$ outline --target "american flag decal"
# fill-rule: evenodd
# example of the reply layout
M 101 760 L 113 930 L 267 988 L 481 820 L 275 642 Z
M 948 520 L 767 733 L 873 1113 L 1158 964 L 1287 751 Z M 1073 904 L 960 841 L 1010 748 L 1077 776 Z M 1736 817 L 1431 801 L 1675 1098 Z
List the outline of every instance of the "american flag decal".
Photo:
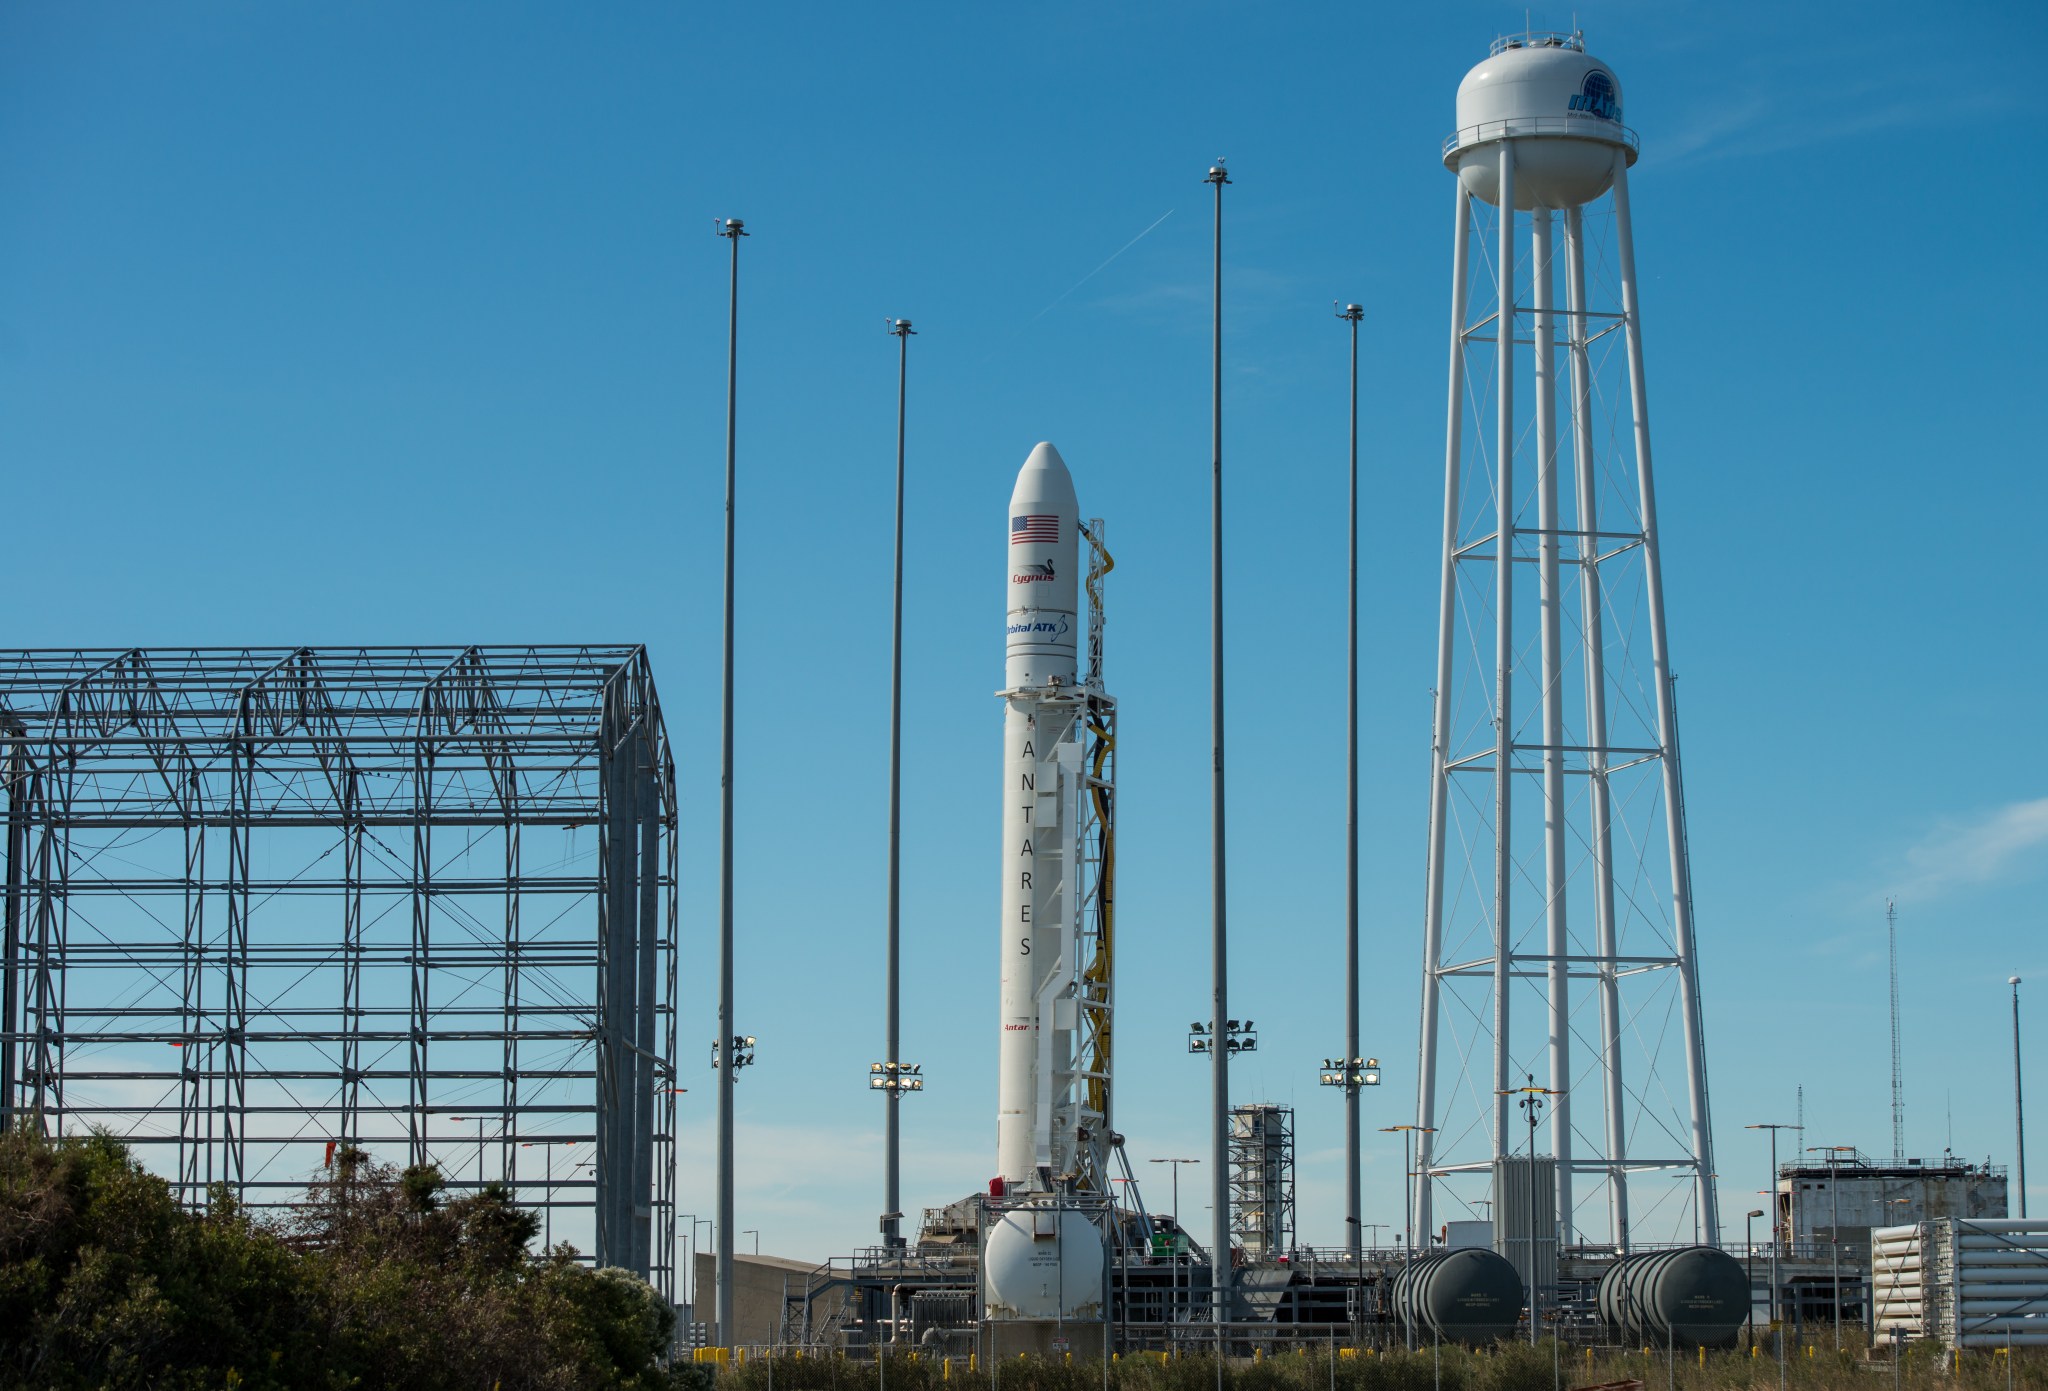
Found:
M 1011 517 L 1011 544 L 1049 544 L 1059 542 L 1059 519 L 1057 514 L 1035 514 Z

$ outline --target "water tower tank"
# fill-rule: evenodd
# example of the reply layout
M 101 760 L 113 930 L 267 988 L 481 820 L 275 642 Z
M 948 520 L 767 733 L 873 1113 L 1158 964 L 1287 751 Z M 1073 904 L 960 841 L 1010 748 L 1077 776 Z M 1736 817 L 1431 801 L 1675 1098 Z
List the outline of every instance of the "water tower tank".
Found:
M 1494 41 L 1489 58 L 1468 72 L 1457 91 L 1457 132 L 1446 142 L 1444 160 L 1476 198 L 1493 205 L 1498 202 L 1500 141 L 1514 141 L 1516 209 L 1561 209 L 1590 203 L 1610 188 L 1617 152 L 1632 166 L 1637 156 L 1637 138 L 1623 123 L 1623 92 L 1611 69 L 1586 53 L 1578 35 L 1534 34 Z

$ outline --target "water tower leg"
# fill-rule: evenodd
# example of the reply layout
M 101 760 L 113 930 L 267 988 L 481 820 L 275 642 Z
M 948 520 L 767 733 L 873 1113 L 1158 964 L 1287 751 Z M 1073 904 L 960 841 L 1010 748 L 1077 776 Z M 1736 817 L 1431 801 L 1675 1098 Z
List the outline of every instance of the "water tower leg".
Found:
M 1720 1238 L 1716 1198 L 1711 1177 L 1713 1171 L 1686 840 L 1657 526 L 1638 298 L 1625 158 L 1616 154 L 1613 196 L 1644 551 L 1645 593 L 1650 636 L 1672 891 L 1674 953 L 1678 960 L 1697 1209 L 1703 1240 L 1718 1246 Z
M 1602 591 L 1598 557 L 1599 506 L 1592 433 L 1591 370 L 1586 344 L 1589 337 L 1582 212 L 1575 206 L 1564 213 L 1572 393 L 1571 403 L 1578 530 L 1585 534 L 1579 541 L 1581 616 L 1586 698 L 1586 743 L 1589 747 L 1589 803 L 1597 954 L 1601 960 L 1598 983 L 1611 1237 L 1623 1253 L 1629 1248 L 1621 1029 L 1613 881 L 1611 791 L 1608 780 Z
M 1432 772 L 1417 1103 L 1415 1121 L 1418 1128 L 1415 1171 L 1403 1178 L 1412 1187 L 1416 1227 L 1405 1238 L 1412 1245 L 1416 1232 L 1432 1231 L 1432 1184 L 1417 1176 L 1428 1172 L 1435 1116 L 1436 1046 L 1439 1016 L 1442 923 L 1447 846 L 1448 776 L 1446 767 L 1450 738 L 1454 645 L 1456 640 L 1458 519 L 1466 363 L 1469 237 L 1473 209 L 1469 193 L 1461 182 L 1456 187 L 1443 544 L 1438 657 L 1434 699 Z
M 1554 1091 L 1550 1120 L 1555 1172 L 1557 1240 L 1566 1242 L 1573 1227 L 1569 966 L 1571 948 L 1567 906 L 1567 858 L 1568 846 L 1561 624 L 1560 530 L 1557 461 L 1553 211 L 1539 207 L 1531 213 L 1531 279 L 1535 397 L 1534 404 L 1537 478 L 1540 663 L 1546 912 L 1549 1087 Z
M 1514 405 L 1515 262 L 1514 159 L 1512 142 L 1503 141 L 1499 147 L 1498 311 L 1495 323 L 1498 410 L 1495 445 L 1495 546 L 1494 751 L 1493 1034 L 1494 1052 L 1492 1073 L 1494 1097 L 1493 1158 L 1497 1161 L 1507 1154 L 1510 1144 L 1508 1089 L 1511 1085 L 1510 1022 L 1511 887 L 1514 873 L 1511 818 L 1513 766 L 1513 677 L 1514 643 L 1512 626 L 1515 514 L 1513 477 Z

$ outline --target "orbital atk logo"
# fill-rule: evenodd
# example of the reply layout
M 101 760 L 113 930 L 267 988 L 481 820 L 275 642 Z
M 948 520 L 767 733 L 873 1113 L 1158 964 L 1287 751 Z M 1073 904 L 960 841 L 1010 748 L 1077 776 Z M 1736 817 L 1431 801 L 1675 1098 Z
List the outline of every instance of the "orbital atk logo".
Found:
M 1581 91 L 1570 98 L 1568 108 L 1571 112 L 1588 114 L 1601 119 L 1616 121 L 1620 120 L 1621 108 L 1617 90 L 1612 76 L 1597 68 L 1589 71 L 1584 78 Z

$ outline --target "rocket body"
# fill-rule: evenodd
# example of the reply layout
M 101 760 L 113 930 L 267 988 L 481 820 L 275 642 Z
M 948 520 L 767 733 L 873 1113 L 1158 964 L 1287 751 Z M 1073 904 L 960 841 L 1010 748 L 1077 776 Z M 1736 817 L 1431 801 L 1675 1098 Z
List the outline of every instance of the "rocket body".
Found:
M 1083 776 L 1076 681 L 1079 624 L 1079 510 L 1070 474 L 1054 446 L 1040 442 L 1020 470 L 1009 508 L 1005 544 L 1006 642 L 1000 961 L 998 1116 L 998 1171 L 1013 1191 L 1039 1188 L 1041 1172 L 1063 1160 L 1053 1146 L 1055 1060 L 1067 1058 L 1076 1023 L 1053 996 L 1071 970 L 1064 957 L 1074 951 L 1072 887 L 1078 880 Z

